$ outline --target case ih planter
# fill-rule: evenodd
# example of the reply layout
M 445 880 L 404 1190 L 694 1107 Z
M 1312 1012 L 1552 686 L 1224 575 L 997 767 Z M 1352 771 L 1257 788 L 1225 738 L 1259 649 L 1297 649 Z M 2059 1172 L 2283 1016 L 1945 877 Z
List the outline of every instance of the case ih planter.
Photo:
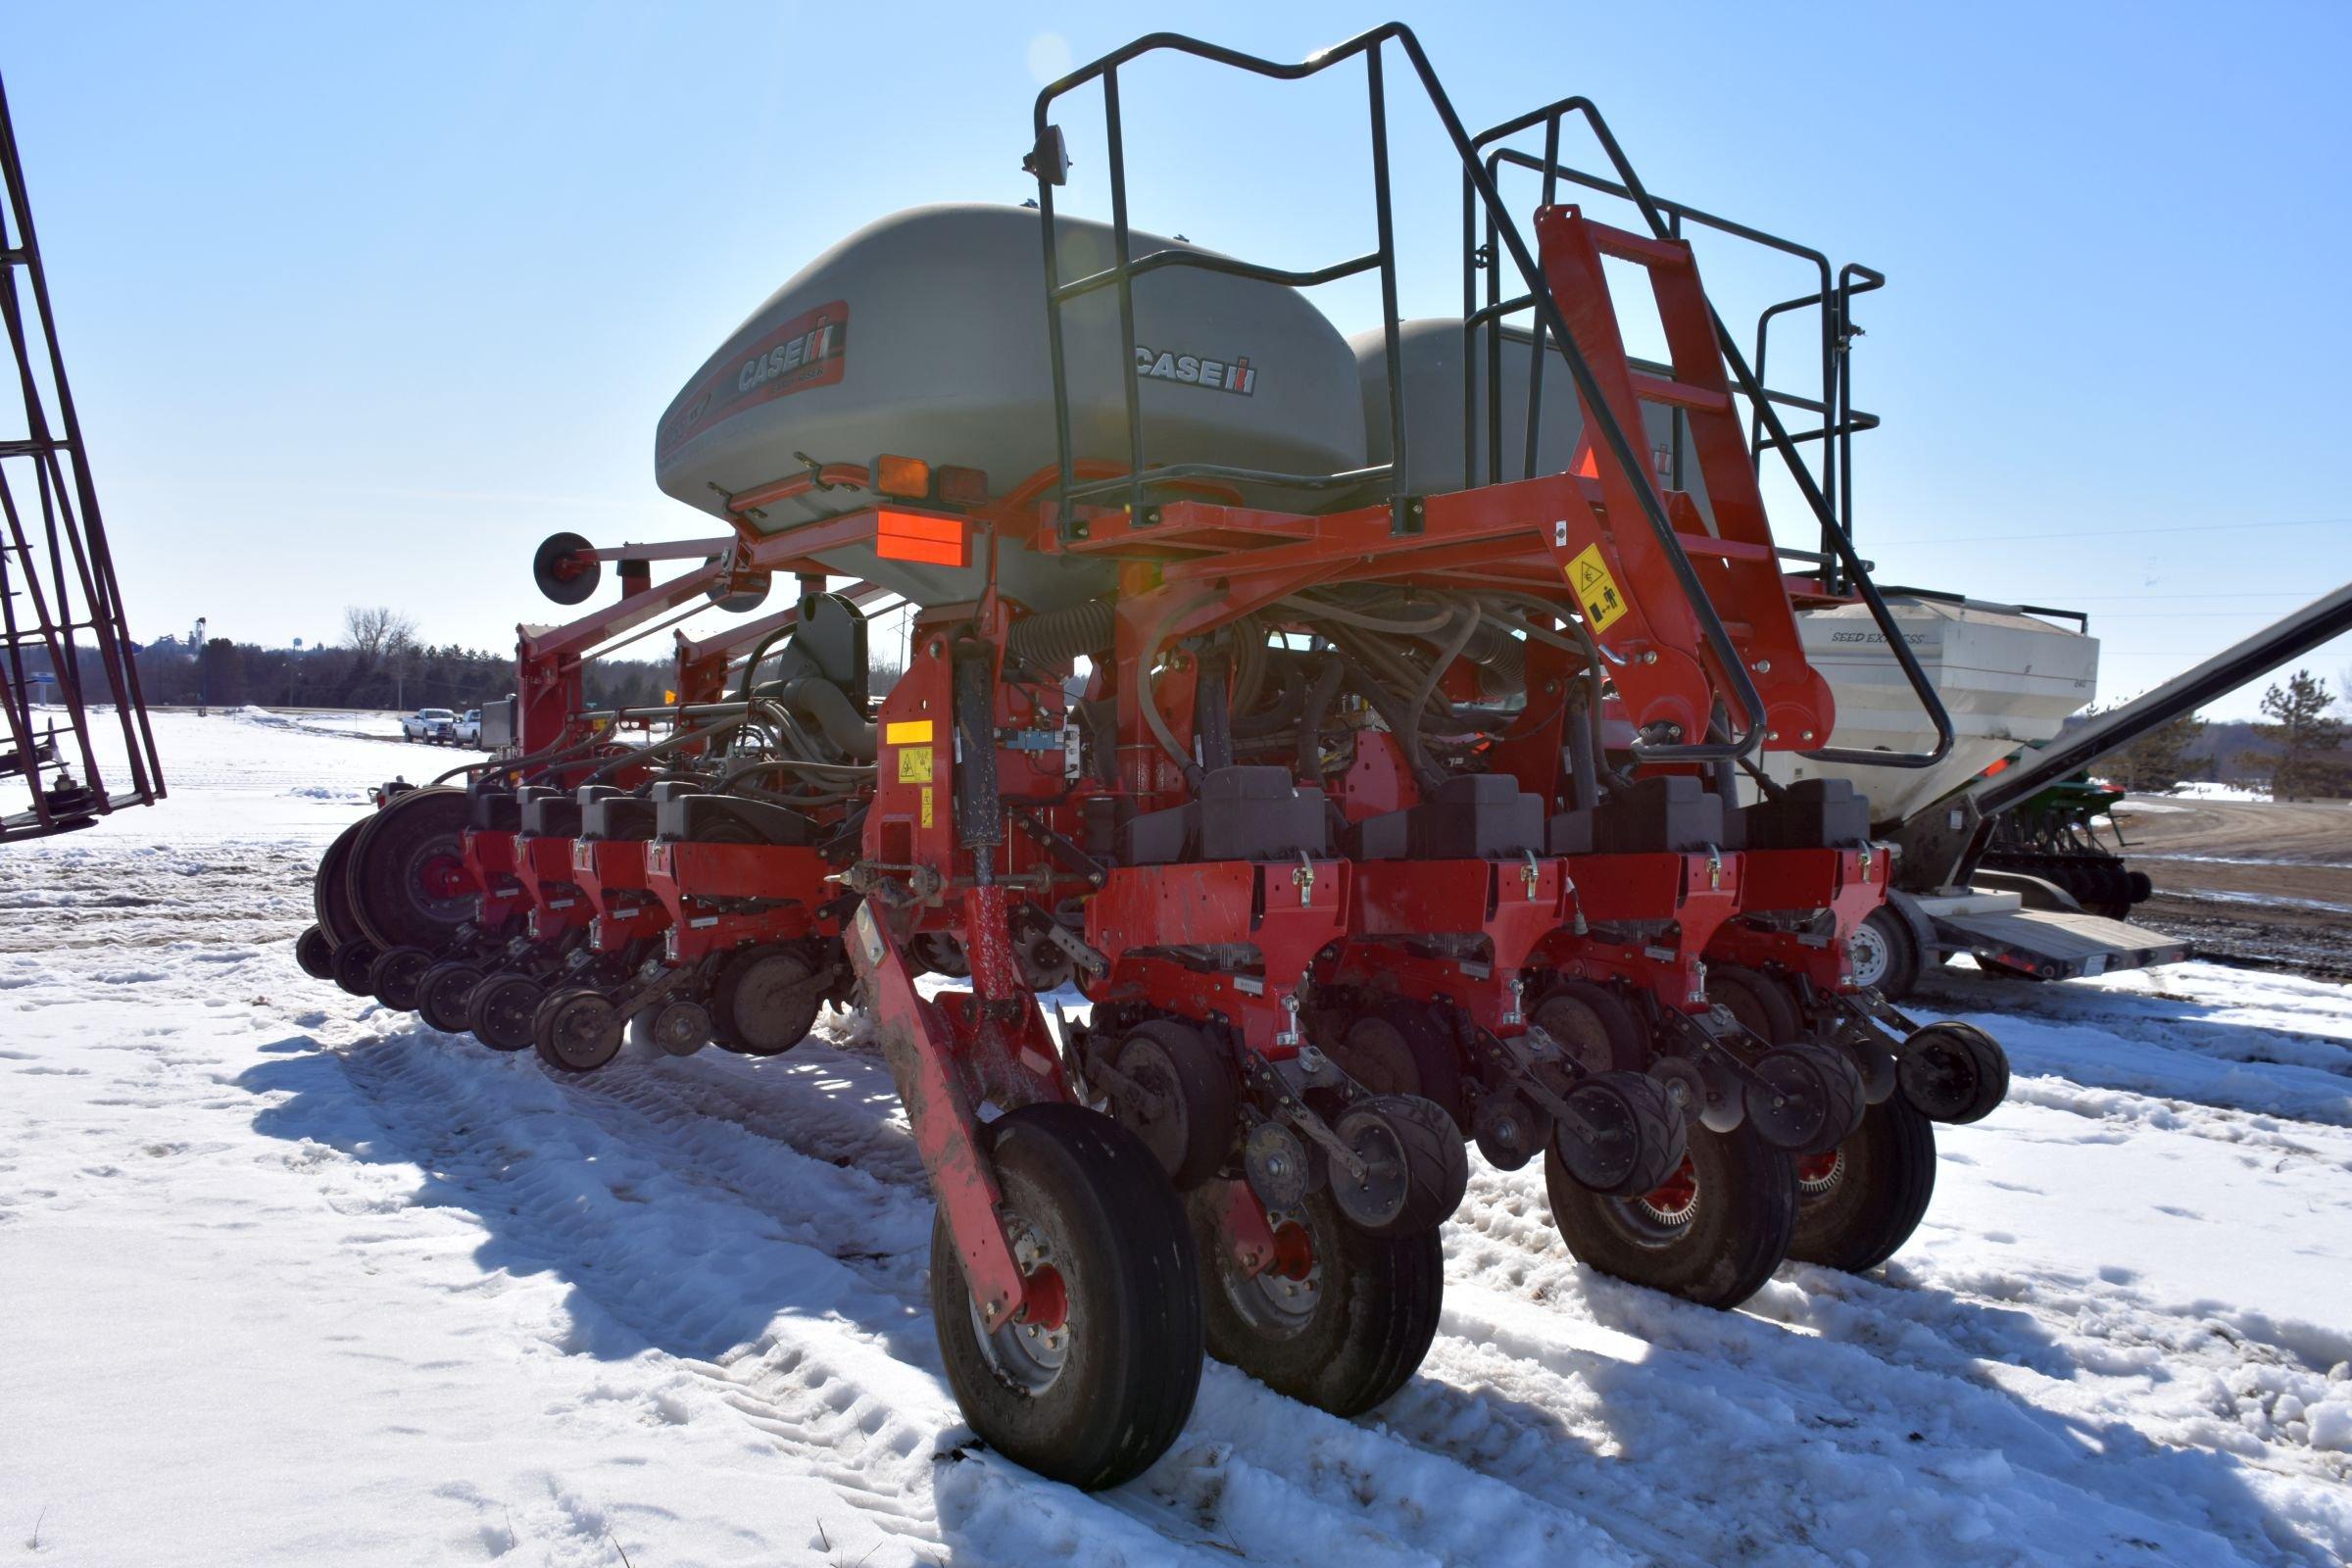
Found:
M 1846 939 L 1886 902 L 1889 859 L 1849 781 L 1774 782 L 1765 758 L 1925 768 L 1948 750 L 1952 727 L 1899 636 L 1889 646 L 1937 739 L 1914 754 L 1828 750 L 1836 709 L 1798 635 L 1798 608 L 1851 602 L 1886 635 L 1892 621 L 1770 394 L 1709 306 L 1677 209 L 1648 197 L 1591 106 L 1573 99 L 1473 139 L 1400 25 L 1289 67 L 1157 34 L 1043 92 L 1029 153 L 1037 209 L 922 208 L 854 234 L 784 287 L 697 373 L 659 426 L 659 482 L 727 525 L 711 539 L 608 550 L 560 534 L 535 563 L 549 597 L 580 606 L 614 564 L 623 597 L 564 628 L 525 628 L 504 749 L 434 787 L 394 792 L 321 862 L 309 967 L 568 1072 L 601 1066 L 630 1029 L 664 1050 L 788 1050 L 828 1001 L 868 1010 L 939 1199 L 932 1302 L 949 1375 L 975 1429 L 1017 1461 L 1082 1486 L 1115 1485 L 1155 1460 L 1186 1422 L 1205 1349 L 1331 1411 L 1370 1409 L 1412 1375 L 1439 1322 L 1439 1229 L 1464 1192 L 1467 1143 L 1506 1169 L 1542 1156 L 1565 1240 L 1592 1265 L 1721 1307 L 1742 1300 L 1788 1253 L 1867 1267 L 1910 1234 L 1933 1183 L 1932 1120 L 1984 1115 L 2007 1083 L 2000 1051 L 1975 1030 L 1913 1026 L 1852 978 Z M 1372 115 L 1376 248 L 1308 273 L 1258 267 L 1130 227 L 1117 90 L 1131 62 L 1172 52 L 1278 79 L 1362 70 Z M 1465 315 L 1446 327 L 1397 320 L 1383 73 L 1402 62 L 1462 162 Z M 655 710 L 587 710 L 582 662 L 710 602 L 755 605 L 779 576 L 800 586 L 792 607 L 731 637 L 679 645 L 675 702 Z M 1059 104 L 1081 88 L 1102 93 L 1114 221 L 1062 218 Z M 1606 227 L 1561 200 L 1561 127 L 1588 124 L 1643 226 Z M 1671 354 L 1662 365 L 1628 358 L 1602 269 L 1610 258 L 1647 273 Z M 1352 350 L 1297 290 L 1359 272 L 1380 279 L 1385 324 Z M 1778 549 L 1755 474 L 1762 449 L 1782 456 L 1824 550 Z M 868 691 L 865 609 L 909 605 L 908 664 L 886 692 Z M 1819 306 L 1828 364 L 1856 279 L 1825 268 Z M 1529 228 L 1496 189 L 1504 164 L 1542 177 Z M 1855 420 L 1825 391 L 1816 452 L 1835 452 Z M 1092 1008 L 1055 1029 L 1039 997 L 1073 985 Z

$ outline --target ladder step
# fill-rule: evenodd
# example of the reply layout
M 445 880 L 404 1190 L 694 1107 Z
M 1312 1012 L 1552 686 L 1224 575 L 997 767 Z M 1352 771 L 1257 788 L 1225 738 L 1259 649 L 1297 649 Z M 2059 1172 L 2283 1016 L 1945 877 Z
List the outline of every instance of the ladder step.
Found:
M 1633 369 L 1631 377 L 1637 395 L 1642 401 L 1657 403 L 1700 413 L 1731 413 L 1735 406 L 1729 393 L 1650 374 Z
M 1588 220 L 1586 224 L 1595 248 L 1601 255 L 1639 264 L 1648 268 L 1675 270 L 1688 270 L 1692 264 L 1692 253 L 1686 242 L 1652 237 Z

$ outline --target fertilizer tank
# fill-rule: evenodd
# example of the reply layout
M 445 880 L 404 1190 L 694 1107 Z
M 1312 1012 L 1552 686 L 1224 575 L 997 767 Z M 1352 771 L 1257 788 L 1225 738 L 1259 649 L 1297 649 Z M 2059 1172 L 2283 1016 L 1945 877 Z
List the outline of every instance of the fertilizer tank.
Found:
M 873 222 L 819 256 L 761 305 L 698 370 L 662 416 L 656 440 L 656 480 L 670 496 L 724 517 L 727 496 L 801 472 L 808 460 L 863 465 L 882 453 L 984 470 L 997 496 L 1058 461 L 1039 213 L 1022 208 L 952 203 L 911 209 Z M 1342 336 L 1302 294 L 1284 286 L 1178 266 L 1143 274 L 1133 283 L 1137 351 L 1132 371 L 1122 372 L 1117 290 L 1102 288 L 1069 301 L 1062 316 L 1074 459 L 1125 466 L 1128 448 L 1123 373 L 1136 377 L 1150 465 L 1202 462 L 1273 472 L 1330 474 L 1363 467 L 1366 457 L 1353 356 Z M 1010 540 L 1000 542 L 1000 590 L 1034 610 L 1055 609 L 1108 592 L 1114 573 L 1107 562 L 1037 554 Z M 870 542 L 818 555 L 830 572 L 870 580 L 925 604 L 976 598 L 982 572 L 878 559 Z M 770 535 L 871 504 L 866 491 L 819 491 L 763 507 L 754 525 Z M 1085 220 L 1056 220 L 1061 276 L 1074 280 L 1112 264 L 1112 229 Z M 1131 229 L 1131 256 L 1198 248 Z

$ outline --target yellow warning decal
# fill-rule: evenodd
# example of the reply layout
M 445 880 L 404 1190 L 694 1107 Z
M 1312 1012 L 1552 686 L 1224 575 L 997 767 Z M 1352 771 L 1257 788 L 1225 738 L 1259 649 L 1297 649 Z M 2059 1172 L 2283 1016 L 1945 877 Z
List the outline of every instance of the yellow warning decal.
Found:
M 923 719 L 919 720 L 891 722 L 886 725 L 885 738 L 887 744 L 895 745 L 931 743 L 934 739 L 933 720 Z
M 933 780 L 933 748 L 927 745 L 903 747 L 897 752 L 898 763 L 897 779 L 899 783 L 930 784 Z
M 934 826 L 934 791 L 930 786 L 924 786 L 919 790 L 920 811 L 920 826 L 926 830 Z
M 1629 608 L 1617 583 L 1603 561 L 1598 545 L 1593 544 L 1578 554 L 1563 570 L 1564 577 L 1579 596 L 1588 628 L 1594 633 L 1601 632 L 1627 613 Z

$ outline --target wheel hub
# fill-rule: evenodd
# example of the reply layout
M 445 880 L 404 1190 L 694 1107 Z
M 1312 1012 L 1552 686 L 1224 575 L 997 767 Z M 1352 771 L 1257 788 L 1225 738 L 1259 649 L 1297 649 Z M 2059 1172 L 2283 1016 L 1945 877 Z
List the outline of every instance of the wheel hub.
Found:
M 1810 1200 L 1824 1196 L 1839 1184 L 1845 1168 L 1843 1150 L 1837 1150 L 1824 1154 L 1798 1157 L 1793 1163 L 1800 1197 Z
M 1035 1397 L 1054 1386 L 1066 1368 L 1074 1337 L 1069 1318 L 1069 1290 L 1045 1239 L 1016 1215 L 1005 1213 L 1006 1231 L 1024 1278 L 1023 1305 L 993 1331 L 986 1326 L 976 1300 L 969 1305 L 977 1342 L 992 1370 L 1009 1385 Z
M 1632 1201 L 1635 1207 L 1654 1224 L 1680 1231 L 1688 1227 L 1696 1214 L 1699 1200 L 1699 1190 L 1694 1169 L 1687 1156 L 1678 1171 L 1663 1184 Z
M 1888 947 L 1884 935 L 1865 921 L 1857 925 L 1848 938 L 1848 947 L 1852 967 L 1854 984 L 1858 987 L 1877 988 L 1885 980 L 1889 964 Z

